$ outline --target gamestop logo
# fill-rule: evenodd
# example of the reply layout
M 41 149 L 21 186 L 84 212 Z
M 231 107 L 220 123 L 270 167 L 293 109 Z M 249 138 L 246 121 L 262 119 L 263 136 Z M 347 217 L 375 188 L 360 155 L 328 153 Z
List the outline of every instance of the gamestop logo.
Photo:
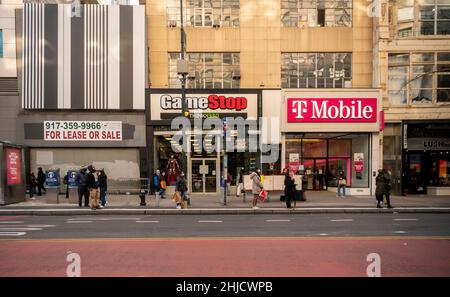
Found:
M 377 122 L 377 98 L 288 98 L 288 108 L 287 112 L 288 122 Z
M 228 110 L 239 111 L 247 109 L 247 97 L 229 97 L 221 95 L 210 95 L 207 97 L 186 96 L 187 106 L 189 110 Z M 181 96 L 162 95 L 160 99 L 160 105 L 162 109 L 167 110 L 173 110 L 182 109 L 182 101 Z

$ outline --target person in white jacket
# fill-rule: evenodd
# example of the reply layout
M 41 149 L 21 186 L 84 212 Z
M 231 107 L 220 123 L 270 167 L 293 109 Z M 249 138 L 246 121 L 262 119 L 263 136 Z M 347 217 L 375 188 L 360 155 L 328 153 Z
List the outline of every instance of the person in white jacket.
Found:
M 252 179 L 252 186 L 253 200 L 252 205 L 254 209 L 258 208 L 257 205 L 257 201 L 259 197 L 259 195 L 263 189 L 263 185 L 261 182 L 261 170 L 258 168 L 256 168 L 256 171 L 251 173 L 250 176 L 251 181 Z

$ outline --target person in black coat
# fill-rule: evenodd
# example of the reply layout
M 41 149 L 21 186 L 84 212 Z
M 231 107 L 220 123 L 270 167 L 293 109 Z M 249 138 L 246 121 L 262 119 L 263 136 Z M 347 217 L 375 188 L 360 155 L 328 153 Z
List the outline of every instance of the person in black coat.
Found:
M 381 203 L 382 205 L 383 200 L 383 196 L 385 192 L 386 187 L 385 184 L 385 175 L 383 170 L 381 169 L 378 170 L 378 174 L 376 177 L 376 187 L 375 194 L 377 202 L 377 208 L 382 208 Z
M 393 208 L 390 202 L 390 197 L 392 186 L 392 181 L 390 171 L 388 171 L 384 169 L 383 171 L 384 175 L 384 194 L 386 198 L 387 208 Z
M 100 201 L 101 203 L 100 208 L 104 207 L 105 206 L 107 201 L 106 202 L 107 183 L 107 176 L 105 173 L 104 169 L 102 169 L 99 171 L 98 180 L 98 184 L 100 192 Z
M 288 169 L 285 174 L 284 187 L 285 185 L 284 191 L 285 199 L 287 208 L 291 208 L 291 202 L 294 201 L 294 209 L 295 207 L 296 202 L 295 198 L 296 192 L 295 182 L 293 176 L 293 171 L 291 174 Z
M 46 195 L 46 190 L 44 186 L 44 185 L 46 178 L 45 173 L 44 173 L 42 168 L 40 166 L 38 169 L 37 180 L 38 192 L 38 196 L 41 196 L 43 190 Z

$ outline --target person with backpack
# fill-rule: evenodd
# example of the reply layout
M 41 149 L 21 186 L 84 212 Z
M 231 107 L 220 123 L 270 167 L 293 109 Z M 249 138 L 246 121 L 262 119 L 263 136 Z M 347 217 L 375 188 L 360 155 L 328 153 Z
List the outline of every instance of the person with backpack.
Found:
M 93 165 L 89 165 L 88 167 L 88 171 L 89 171 L 86 177 L 87 179 L 87 187 L 89 191 L 90 199 L 90 204 L 91 210 L 95 210 L 101 208 L 99 204 L 99 197 L 100 199 L 98 184 L 98 176 L 96 173 L 96 169 Z
M 175 187 L 176 189 L 177 194 L 180 195 L 180 200 L 182 201 L 177 200 L 176 202 L 177 204 L 176 208 L 179 209 L 181 208 L 181 202 L 186 200 L 186 193 L 188 189 L 187 186 L 187 181 L 185 177 L 184 172 L 181 172 L 179 176 L 177 178 Z
M 165 193 L 167 185 L 167 182 L 165 178 L 165 172 L 163 171 L 158 177 L 159 190 L 159 194 L 161 199 L 165 199 Z

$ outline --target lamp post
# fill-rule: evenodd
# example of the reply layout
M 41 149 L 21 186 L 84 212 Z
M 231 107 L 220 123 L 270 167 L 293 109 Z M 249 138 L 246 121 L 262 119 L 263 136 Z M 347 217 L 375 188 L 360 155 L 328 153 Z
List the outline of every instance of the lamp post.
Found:
M 189 112 L 187 108 L 186 99 L 186 80 L 188 73 L 188 63 L 185 59 L 186 49 L 186 35 L 184 30 L 183 19 L 183 0 L 180 0 L 180 18 L 181 26 L 180 24 L 181 38 L 181 59 L 177 63 L 177 73 L 181 76 L 180 81 L 181 79 L 181 88 L 182 110 L 182 116 L 189 117 Z M 183 172 L 187 175 L 187 164 L 186 151 L 187 150 L 182 149 L 182 168 Z M 185 131 L 183 128 L 183 142 L 186 138 Z M 186 143 L 186 149 L 188 145 L 191 145 L 188 143 Z

